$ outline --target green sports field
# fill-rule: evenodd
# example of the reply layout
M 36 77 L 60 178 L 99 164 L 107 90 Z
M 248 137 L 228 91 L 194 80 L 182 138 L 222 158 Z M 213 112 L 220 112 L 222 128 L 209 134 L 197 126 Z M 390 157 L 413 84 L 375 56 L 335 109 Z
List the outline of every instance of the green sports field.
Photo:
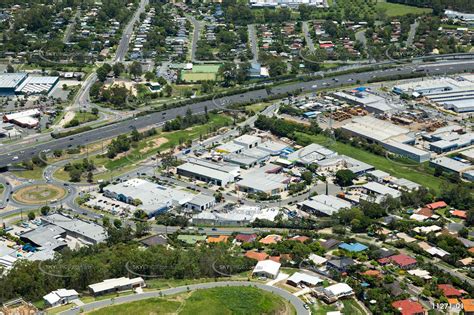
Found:
M 212 81 L 216 80 L 217 76 L 220 66 L 220 64 L 201 64 L 197 65 L 193 65 L 192 70 L 183 70 L 181 73 L 181 79 L 187 82 L 208 81 Z

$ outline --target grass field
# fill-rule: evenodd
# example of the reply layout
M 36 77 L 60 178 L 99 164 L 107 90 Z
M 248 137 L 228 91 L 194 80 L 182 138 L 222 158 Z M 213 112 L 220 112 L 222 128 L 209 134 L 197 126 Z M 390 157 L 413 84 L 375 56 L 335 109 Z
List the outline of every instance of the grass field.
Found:
M 97 115 L 95 115 L 89 112 L 86 112 L 82 111 L 80 112 L 76 112 L 74 118 L 78 120 L 80 124 L 96 120 L 100 117 Z
M 186 82 L 208 81 L 215 81 L 216 79 L 216 73 L 203 73 L 187 72 L 183 71 L 181 74 L 181 79 Z
M 376 155 L 362 149 L 356 148 L 350 145 L 339 142 L 335 142 L 328 147 L 338 153 L 340 153 L 372 165 L 377 169 L 384 171 L 396 177 L 407 179 L 439 192 L 440 185 L 445 181 L 441 178 L 433 176 L 434 170 L 430 168 L 427 163 L 415 164 L 409 166 L 398 164 L 382 156 Z M 326 137 L 321 135 L 315 136 L 300 133 L 298 136 L 299 139 L 306 140 L 323 145 L 327 145 L 328 141 Z
M 152 314 L 156 315 L 167 314 L 181 314 L 186 315 L 205 314 L 207 315 L 220 314 L 296 314 L 293 306 L 279 297 L 271 293 L 252 287 L 221 287 L 223 288 L 204 289 L 165 298 L 153 298 L 141 301 L 117 305 L 97 310 L 89 313 L 93 315 L 132 314 Z
M 430 14 L 432 11 L 432 9 L 426 8 L 422 8 L 411 6 L 401 4 L 391 3 L 379 0 L 375 7 L 377 9 L 381 9 L 385 10 L 386 14 L 389 16 L 401 16 L 409 14 L 421 15 L 426 14 Z
M 0 195 L 4 192 L 5 188 L 3 184 L 0 184 Z
M 43 178 L 43 172 L 44 168 L 35 166 L 32 170 L 14 171 L 11 173 L 18 177 L 25 178 L 25 179 L 40 180 Z
M 47 184 L 39 184 L 25 187 L 20 189 L 14 193 L 12 197 L 17 201 L 22 203 L 35 205 L 44 203 L 49 201 L 62 199 L 66 194 L 66 192 L 63 188 Z
M 353 299 L 348 299 L 342 301 L 344 308 L 343 312 L 346 314 L 360 315 L 364 315 L 366 313 L 358 303 Z
M 192 70 L 183 70 L 181 73 L 181 79 L 186 82 L 207 81 L 212 81 L 216 80 L 217 75 L 220 65 L 220 64 L 205 64 L 203 65 L 193 65 Z
M 329 312 L 336 311 L 337 309 L 335 305 L 327 305 L 321 302 L 317 301 L 315 304 L 311 305 L 311 314 L 318 315 L 325 315 Z M 351 313 L 346 313 L 349 314 Z

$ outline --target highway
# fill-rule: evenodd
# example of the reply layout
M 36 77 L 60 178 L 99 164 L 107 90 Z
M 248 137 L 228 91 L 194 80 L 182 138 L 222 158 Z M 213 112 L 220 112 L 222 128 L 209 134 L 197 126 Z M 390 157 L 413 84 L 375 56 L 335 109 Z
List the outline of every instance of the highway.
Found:
M 398 68 L 340 75 L 335 77 L 319 79 L 305 82 L 298 82 L 277 86 L 271 89 L 270 94 L 268 94 L 266 89 L 260 89 L 226 97 L 205 101 L 198 101 L 193 104 L 179 108 L 175 108 L 132 119 L 125 120 L 90 131 L 82 133 L 69 137 L 58 139 L 53 139 L 47 142 L 43 143 L 34 144 L 30 147 L 26 147 L 21 150 L 13 150 L 10 152 L 0 154 L 0 167 L 4 167 L 11 163 L 13 157 L 18 157 L 17 162 L 28 160 L 34 155 L 39 153 L 43 150 L 65 149 L 94 142 L 113 137 L 129 132 L 133 128 L 139 129 L 159 125 L 178 116 L 184 116 L 188 107 L 195 113 L 202 113 L 207 105 L 208 110 L 217 109 L 221 108 L 223 104 L 227 105 L 248 102 L 257 102 L 271 95 L 279 95 L 283 96 L 287 93 L 297 90 L 301 90 L 305 92 L 317 91 L 320 87 L 327 88 L 336 88 L 342 85 L 359 83 L 364 84 L 374 78 L 392 77 L 398 75 L 412 73 L 415 67 L 430 75 L 440 75 L 448 73 L 455 73 L 474 70 L 474 61 L 456 61 L 452 62 L 439 62 L 435 64 L 422 64 L 417 66 L 411 65 L 403 65 Z
M 209 289 L 219 287 L 226 287 L 230 286 L 235 287 L 252 286 L 278 295 L 282 298 L 290 302 L 294 307 L 297 315 L 308 315 L 311 313 L 304 308 L 304 304 L 302 300 L 287 291 L 277 287 L 270 286 L 256 282 L 242 281 L 224 281 L 220 282 L 214 282 L 197 284 L 166 289 L 158 291 L 150 291 L 136 294 L 128 295 L 106 299 L 85 304 L 79 308 L 78 307 L 58 313 L 62 315 L 73 315 L 92 311 L 92 310 L 118 304 L 127 303 L 152 298 L 158 298 L 183 293 L 200 289 Z

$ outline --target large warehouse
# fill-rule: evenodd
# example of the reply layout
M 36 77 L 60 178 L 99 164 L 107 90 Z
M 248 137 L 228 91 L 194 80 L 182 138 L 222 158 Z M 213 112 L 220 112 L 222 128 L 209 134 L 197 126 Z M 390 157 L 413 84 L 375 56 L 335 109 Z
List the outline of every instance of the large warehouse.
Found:
M 357 117 L 352 119 L 352 122 L 341 127 L 341 129 L 353 135 L 370 140 L 383 146 L 389 151 L 404 157 L 409 158 L 418 162 L 424 162 L 430 159 L 430 152 L 415 147 L 411 145 L 415 143 L 415 139 L 411 134 L 410 130 L 393 124 L 389 122 L 368 116 L 364 116 L 362 117 Z
M 18 94 L 26 94 L 30 95 L 32 94 L 49 93 L 56 85 L 59 81 L 59 77 L 53 76 L 31 76 L 27 73 L 0 73 L 0 96 L 10 96 Z
M 449 109 L 459 113 L 470 112 L 474 111 L 474 75 L 468 74 L 454 78 L 446 77 L 436 79 L 412 82 L 395 86 L 392 90 L 398 94 L 407 94 L 417 96 L 424 96 L 432 101 L 444 106 L 447 109 Z
M 10 96 L 15 95 L 15 92 L 18 87 L 23 83 L 28 76 L 26 73 L 1 73 L 0 76 L 0 96 Z

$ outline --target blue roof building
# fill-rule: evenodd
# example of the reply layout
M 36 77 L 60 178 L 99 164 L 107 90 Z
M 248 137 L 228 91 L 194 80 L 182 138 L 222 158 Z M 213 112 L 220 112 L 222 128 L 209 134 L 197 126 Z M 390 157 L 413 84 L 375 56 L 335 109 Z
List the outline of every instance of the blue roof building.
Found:
M 360 243 L 341 243 L 339 246 L 339 248 L 346 250 L 350 252 L 360 252 L 365 250 L 369 248 L 368 247 Z

